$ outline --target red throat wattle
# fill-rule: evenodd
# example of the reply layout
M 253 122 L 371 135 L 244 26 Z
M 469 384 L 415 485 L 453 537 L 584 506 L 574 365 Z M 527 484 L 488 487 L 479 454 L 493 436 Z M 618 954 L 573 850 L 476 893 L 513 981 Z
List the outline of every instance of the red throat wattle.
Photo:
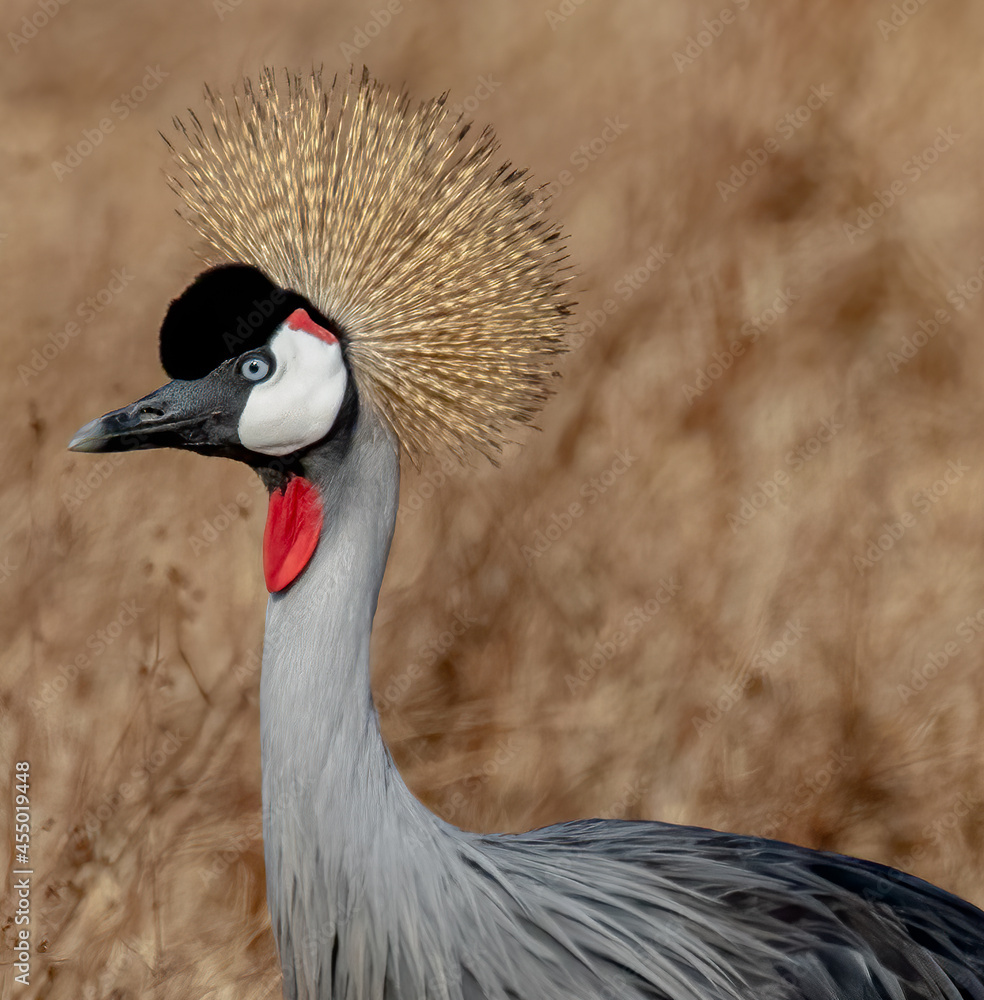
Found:
M 317 545 L 323 521 L 323 507 L 319 493 L 311 482 L 301 476 L 291 476 L 285 487 L 278 488 L 270 496 L 263 542 L 263 559 L 265 579 L 270 593 L 280 592 L 295 580 L 307 564 Z

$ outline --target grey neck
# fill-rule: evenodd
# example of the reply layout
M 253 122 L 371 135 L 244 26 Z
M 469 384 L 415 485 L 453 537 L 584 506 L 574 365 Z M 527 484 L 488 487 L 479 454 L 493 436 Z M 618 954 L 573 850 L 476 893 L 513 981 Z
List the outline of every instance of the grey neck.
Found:
M 265 787 L 271 797 L 264 802 L 268 812 L 316 790 L 333 798 L 333 807 L 344 811 L 351 782 L 360 774 L 379 781 L 392 767 L 378 731 L 369 688 L 369 638 L 392 535 L 399 490 L 399 457 L 394 437 L 371 410 L 364 410 L 346 444 L 334 441 L 305 457 L 304 475 L 318 488 L 324 505 L 324 523 L 318 546 L 307 567 L 287 590 L 270 598 L 267 613 L 261 693 L 261 721 Z M 326 772 L 335 780 L 327 786 Z
M 284 972 L 286 997 L 348 996 L 378 996 L 386 966 L 354 971 L 345 951 L 359 952 L 376 936 L 384 959 L 401 932 L 400 913 L 414 913 L 419 899 L 401 906 L 391 897 L 396 884 L 419 897 L 438 891 L 431 878 L 447 866 L 438 841 L 457 834 L 425 809 L 406 788 L 383 743 L 370 694 L 369 646 L 372 622 L 394 527 L 399 487 L 399 455 L 394 437 L 374 411 L 363 406 L 352 436 L 344 443 L 332 442 L 304 458 L 304 474 L 319 488 L 324 504 L 324 524 L 317 549 L 307 567 L 287 590 L 269 598 L 260 693 L 264 828 L 268 899 Z M 338 963 L 363 981 L 338 987 Z

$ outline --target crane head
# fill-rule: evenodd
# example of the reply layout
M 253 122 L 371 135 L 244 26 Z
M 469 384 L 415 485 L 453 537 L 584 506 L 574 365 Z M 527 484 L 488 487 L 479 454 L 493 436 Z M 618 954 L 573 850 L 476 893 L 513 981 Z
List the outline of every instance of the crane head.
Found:
M 338 327 L 300 295 L 277 286 L 257 269 L 247 265 L 227 265 L 205 271 L 170 305 L 161 329 L 160 349 L 162 365 L 172 381 L 147 396 L 88 423 L 78 431 L 68 447 L 79 452 L 99 452 L 175 447 L 236 458 L 258 467 L 270 466 L 269 459 L 294 455 L 330 436 L 347 400 L 353 396 Z

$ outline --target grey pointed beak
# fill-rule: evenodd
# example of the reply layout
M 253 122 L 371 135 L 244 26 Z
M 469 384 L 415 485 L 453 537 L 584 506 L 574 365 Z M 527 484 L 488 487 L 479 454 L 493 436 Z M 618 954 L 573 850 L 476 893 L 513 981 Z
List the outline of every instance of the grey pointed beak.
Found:
M 80 452 L 116 452 L 166 447 L 189 448 L 205 448 L 219 443 L 215 436 L 217 418 L 222 417 L 208 393 L 201 393 L 198 383 L 173 381 L 128 406 L 110 412 L 86 424 L 78 430 L 68 445 L 69 450 Z

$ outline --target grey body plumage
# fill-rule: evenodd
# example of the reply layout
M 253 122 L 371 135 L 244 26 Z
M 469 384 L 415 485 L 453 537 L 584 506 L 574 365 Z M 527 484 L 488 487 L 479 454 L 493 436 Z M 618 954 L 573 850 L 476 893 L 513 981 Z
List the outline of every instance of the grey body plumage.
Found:
M 270 75 L 228 107 L 213 96 L 210 127 L 195 118 L 177 182 L 198 231 L 227 265 L 204 273 L 170 308 L 161 331 L 161 360 L 173 381 L 146 398 L 85 425 L 70 445 L 81 452 L 170 446 L 237 459 L 258 470 L 272 495 L 263 556 L 270 591 L 261 680 L 262 777 L 268 900 L 289 1000 L 984 1000 L 984 912 L 924 882 L 874 864 L 753 838 L 654 823 L 587 820 L 511 836 L 464 833 L 430 813 L 406 788 L 383 743 L 369 688 L 369 638 L 398 508 L 400 452 L 496 453 L 510 427 L 528 421 L 546 396 L 569 309 L 563 290 L 563 249 L 517 170 L 495 167 L 490 133 L 467 145 L 467 130 L 436 101 L 415 109 L 364 79 L 341 95 L 314 77 L 278 88 Z

